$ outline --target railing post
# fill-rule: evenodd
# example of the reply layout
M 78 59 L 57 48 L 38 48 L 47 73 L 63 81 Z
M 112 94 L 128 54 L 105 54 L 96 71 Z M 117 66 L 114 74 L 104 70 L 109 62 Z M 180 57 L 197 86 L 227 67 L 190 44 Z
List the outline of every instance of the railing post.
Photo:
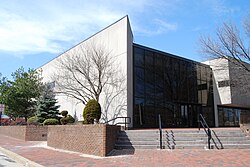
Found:
M 208 127 L 208 149 L 210 149 L 211 148 L 210 144 L 211 136 L 211 131 Z
M 201 117 L 198 119 L 202 119 L 198 121 L 200 122 L 199 126 L 199 130 L 200 128 L 200 123 L 202 125 L 204 129 L 204 130 L 206 133 L 208 137 L 208 149 L 211 149 L 211 143 L 210 142 L 212 138 L 211 131 L 207 123 L 202 115 L 200 113 L 199 117 Z
M 161 121 L 161 117 L 159 113 L 159 125 L 160 139 L 160 149 L 164 148 L 162 146 L 162 132 Z
M 0 126 L 2 126 L 2 121 L 1 123 L 2 117 L 2 111 L 0 111 Z
M 125 118 L 125 130 L 127 130 L 127 120 L 126 122 L 127 118 Z
M 199 113 L 198 120 L 198 128 L 200 132 L 200 123 L 201 125 L 200 120 L 200 115 Z

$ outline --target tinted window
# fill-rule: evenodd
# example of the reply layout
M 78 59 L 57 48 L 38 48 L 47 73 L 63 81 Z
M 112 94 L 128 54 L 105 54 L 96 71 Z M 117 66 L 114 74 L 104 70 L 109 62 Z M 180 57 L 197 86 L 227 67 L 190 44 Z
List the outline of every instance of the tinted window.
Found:
M 138 48 L 134 48 L 134 57 L 135 65 L 137 66 L 144 67 L 144 51 L 143 50 Z

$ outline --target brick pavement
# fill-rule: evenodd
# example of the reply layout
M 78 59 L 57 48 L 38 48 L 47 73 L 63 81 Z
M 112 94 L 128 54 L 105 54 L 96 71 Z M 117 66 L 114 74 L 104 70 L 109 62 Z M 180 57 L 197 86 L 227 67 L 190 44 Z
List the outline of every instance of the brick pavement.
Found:
M 120 151 L 112 152 L 113 156 L 105 157 L 106 158 L 98 157 L 90 157 L 79 153 L 65 152 L 45 147 L 39 142 L 26 142 L 18 139 L 12 138 L 6 136 L 0 135 L 0 146 L 4 148 L 20 155 L 37 163 L 47 167 L 80 167 L 84 166 L 89 167 L 95 166 L 96 167 L 126 167 L 130 166 L 139 167 L 146 166 L 150 167 L 173 166 L 181 167 L 188 166 L 219 166 L 231 166 L 229 167 L 240 166 L 245 167 L 250 166 L 250 149 L 224 150 L 200 150 L 196 149 L 188 150 L 144 150 L 128 151 L 126 154 L 128 155 L 121 155 Z

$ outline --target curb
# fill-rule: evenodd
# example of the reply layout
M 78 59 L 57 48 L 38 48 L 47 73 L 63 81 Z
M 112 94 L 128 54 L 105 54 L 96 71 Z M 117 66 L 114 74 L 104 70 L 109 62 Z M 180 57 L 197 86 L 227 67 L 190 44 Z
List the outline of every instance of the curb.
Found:
M 4 148 L 0 147 L 0 151 L 2 152 L 17 162 L 22 164 L 26 166 L 24 167 L 45 167 L 41 165 L 36 163 L 37 162 L 34 162 L 21 156 L 20 155 L 10 151 Z

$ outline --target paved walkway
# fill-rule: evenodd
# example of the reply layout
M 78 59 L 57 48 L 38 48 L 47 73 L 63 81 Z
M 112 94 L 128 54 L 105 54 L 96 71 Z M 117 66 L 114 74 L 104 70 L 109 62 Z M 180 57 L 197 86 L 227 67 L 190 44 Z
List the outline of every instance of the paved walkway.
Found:
M 0 151 L 0 167 L 25 167 L 25 165 L 17 162 L 12 158 L 11 158 L 5 154 Z
M 118 151 L 113 152 L 113 156 L 105 157 L 106 158 L 99 157 L 89 156 L 78 153 L 68 152 L 60 150 L 53 149 L 46 146 L 46 142 L 27 142 L 9 137 L 0 135 L 0 147 L 20 155 L 30 160 L 47 167 L 93 167 L 91 166 L 100 167 L 128 167 L 132 166 L 137 167 L 151 167 L 172 166 L 181 167 L 188 166 L 192 167 L 197 166 L 210 166 L 208 167 L 217 166 L 219 167 L 224 166 L 236 167 L 240 166 L 245 167 L 250 166 L 250 149 L 232 150 L 199 150 L 195 149 L 189 150 L 145 150 L 127 151 L 126 155 L 119 155 L 122 153 Z

